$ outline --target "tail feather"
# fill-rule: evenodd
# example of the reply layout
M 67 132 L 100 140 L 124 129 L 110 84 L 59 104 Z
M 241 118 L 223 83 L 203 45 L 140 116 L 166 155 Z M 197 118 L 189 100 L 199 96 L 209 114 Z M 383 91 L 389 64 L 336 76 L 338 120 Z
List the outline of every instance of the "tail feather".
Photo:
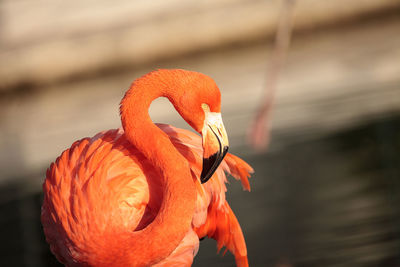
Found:
M 251 166 L 241 159 L 233 154 L 228 153 L 225 157 L 224 161 L 226 164 L 224 170 L 230 174 L 236 179 L 239 180 L 240 178 L 243 187 L 245 190 L 250 191 L 250 185 L 248 179 L 249 177 L 250 179 L 250 174 L 254 172 L 253 168 Z
M 218 252 L 225 246 L 235 257 L 236 263 L 238 267 L 248 267 L 247 250 L 243 234 L 240 226 L 236 217 L 226 201 L 223 209 L 219 209 L 216 205 L 210 205 L 208 209 L 208 215 L 205 224 L 200 227 L 195 229 L 199 237 L 207 236 L 216 240 L 217 242 L 217 248 Z

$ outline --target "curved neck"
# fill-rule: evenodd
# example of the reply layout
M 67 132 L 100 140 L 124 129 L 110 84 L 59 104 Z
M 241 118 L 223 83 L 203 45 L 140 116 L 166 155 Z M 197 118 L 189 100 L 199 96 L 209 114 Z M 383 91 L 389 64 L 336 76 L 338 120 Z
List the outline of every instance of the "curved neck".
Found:
M 135 81 L 121 102 L 121 119 L 126 137 L 144 156 L 152 162 L 153 166 L 159 170 L 161 183 L 163 187 L 163 200 L 159 212 L 154 221 L 142 230 L 134 232 L 128 243 L 127 248 L 131 256 L 130 263 L 134 266 L 145 266 L 153 264 L 167 257 L 176 247 L 190 228 L 196 200 L 196 192 L 188 163 L 184 157 L 175 149 L 168 136 L 152 122 L 148 113 L 149 106 L 153 100 L 161 96 L 168 97 L 172 102 L 178 89 L 175 84 L 176 80 L 170 83 L 156 77 L 149 78 L 149 75 Z

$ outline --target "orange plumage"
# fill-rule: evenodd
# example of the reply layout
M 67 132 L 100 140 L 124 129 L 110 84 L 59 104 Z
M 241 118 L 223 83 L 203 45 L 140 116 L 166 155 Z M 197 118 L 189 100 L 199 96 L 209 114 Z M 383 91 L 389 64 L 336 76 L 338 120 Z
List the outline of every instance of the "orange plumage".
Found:
M 44 199 L 42 210 L 42 222 L 47 241 L 59 261 L 70 266 L 190 266 L 198 249 L 200 238 L 207 236 L 217 240 L 218 250 L 225 246 L 234 254 L 238 266 L 248 266 L 246 246 L 240 226 L 225 198 L 226 172 L 241 180 L 244 188 L 250 190 L 248 178 L 253 169 L 239 158 L 222 150 L 221 142 L 227 142 L 223 127 L 212 124 L 220 109 L 219 90 L 211 79 L 202 74 L 180 70 L 158 70 L 135 81 L 121 103 L 121 116 L 123 128 L 102 132 L 91 138 L 85 138 L 76 142 L 59 157 L 49 168 L 43 185 Z M 198 132 L 203 134 L 203 138 L 189 131 L 162 124 L 153 125 L 146 111 L 152 100 L 160 96 L 168 97 L 185 120 Z M 218 141 L 221 149 L 214 154 L 220 157 L 220 164 L 207 182 L 203 180 L 205 164 L 203 159 L 205 146 L 213 149 Z M 206 129 L 216 136 L 204 138 Z M 202 104 L 207 104 L 207 109 L 201 109 Z

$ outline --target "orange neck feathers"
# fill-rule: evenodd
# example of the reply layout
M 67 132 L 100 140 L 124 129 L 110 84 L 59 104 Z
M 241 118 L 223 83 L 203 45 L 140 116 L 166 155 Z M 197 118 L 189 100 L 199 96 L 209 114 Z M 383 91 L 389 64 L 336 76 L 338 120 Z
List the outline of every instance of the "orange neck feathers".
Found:
M 133 232 L 127 241 L 126 247 L 128 255 L 129 264 L 136 266 L 151 265 L 167 257 L 176 247 L 190 228 L 196 201 L 196 192 L 189 166 L 186 160 L 174 147 L 165 133 L 152 123 L 148 113 L 148 108 L 153 100 L 162 96 L 168 97 L 172 103 L 176 106 L 182 96 L 183 89 L 190 73 L 178 70 L 173 71 L 161 70 L 149 74 L 134 82 L 121 102 L 120 110 L 122 123 L 127 139 L 145 155 L 162 174 L 160 178 L 163 186 L 163 200 L 159 212 L 154 221 L 142 230 Z M 155 261 L 148 262 L 149 258 Z

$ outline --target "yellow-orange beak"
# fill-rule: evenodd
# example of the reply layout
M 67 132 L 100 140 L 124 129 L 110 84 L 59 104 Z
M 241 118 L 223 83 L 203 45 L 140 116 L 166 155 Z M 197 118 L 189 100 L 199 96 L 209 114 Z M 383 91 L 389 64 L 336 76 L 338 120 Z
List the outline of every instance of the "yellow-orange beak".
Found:
M 202 132 L 203 142 L 203 164 L 202 171 L 200 179 L 202 184 L 208 181 L 214 173 L 222 161 L 228 150 L 229 144 L 226 131 L 222 121 L 221 114 L 207 111 L 205 113 L 205 120 Z

